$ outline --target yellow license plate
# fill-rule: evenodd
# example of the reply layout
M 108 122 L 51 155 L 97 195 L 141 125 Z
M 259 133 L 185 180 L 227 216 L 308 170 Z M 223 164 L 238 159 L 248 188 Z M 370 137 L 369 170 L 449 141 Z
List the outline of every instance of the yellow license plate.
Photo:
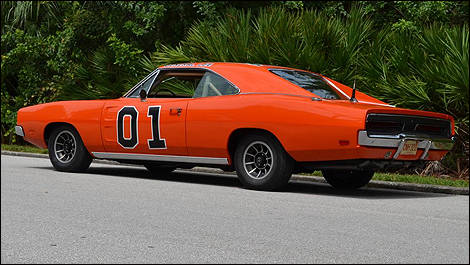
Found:
M 410 140 L 406 140 L 404 144 L 403 148 L 400 154 L 401 155 L 416 155 L 417 151 L 418 143 L 417 141 Z

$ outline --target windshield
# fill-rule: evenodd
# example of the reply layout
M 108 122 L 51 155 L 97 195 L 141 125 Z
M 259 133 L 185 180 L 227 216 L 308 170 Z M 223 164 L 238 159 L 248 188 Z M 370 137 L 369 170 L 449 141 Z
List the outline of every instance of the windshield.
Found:
M 270 69 L 269 71 L 294 84 L 299 86 L 320 97 L 326 99 L 341 99 L 334 89 L 333 89 L 319 76 L 312 73 L 301 71 L 281 69 Z

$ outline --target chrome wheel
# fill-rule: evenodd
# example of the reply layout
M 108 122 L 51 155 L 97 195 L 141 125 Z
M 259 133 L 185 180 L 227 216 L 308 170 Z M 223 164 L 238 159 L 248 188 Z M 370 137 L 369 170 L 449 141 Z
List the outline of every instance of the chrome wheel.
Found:
M 56 157 L 59 161 L 63 163 L 67 163 L 71 161 L 74 157 L 76 152 L 77 145 L 76 140 L 74 136 L 71 131 L 65 130 L 64 130 L 57 135 L 54 141 L 54 153 Z
M 256 179 L 262 179 L 267 176 L 270 172 L 272 168 L 273 164 L 273 153 L 270 147 L 265 143 L 261 141 L 256 141 L 247 146 L 244 152 L 243 158 L 243 162 L 244 168 L 246 172 L 251 178 Z

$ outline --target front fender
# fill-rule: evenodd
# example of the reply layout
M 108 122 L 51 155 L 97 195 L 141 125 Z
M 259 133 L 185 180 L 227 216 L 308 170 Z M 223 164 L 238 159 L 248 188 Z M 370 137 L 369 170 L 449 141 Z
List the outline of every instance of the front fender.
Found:
M 82 101 L 62 101 L 43 104 L 22 108 L 18 111 L 17 120 L 17 125 L 22 126 L 25 134 L 24 139 L 29 142 L 41 148 L 47 148 L 47 144 L 45 140 L 45 128 L 52 123 L 64 123 L 72 125 L 79 133 L 85 145 L 89 151 L 103 150 L 100 125 L 102 108 L 104 104 L 105 100 L 84 100 Z

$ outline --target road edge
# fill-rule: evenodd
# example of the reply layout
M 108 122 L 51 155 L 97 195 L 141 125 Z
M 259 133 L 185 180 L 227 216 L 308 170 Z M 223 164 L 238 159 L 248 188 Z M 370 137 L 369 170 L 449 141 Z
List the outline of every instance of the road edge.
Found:
M 454 187 L 428 184 L 420 184 L 399 182 L 395 182 L 372 180 L 367 186 L 369 187 L 402 190 L 424 192 L 440 193 L 460 195 L 469 195 L 469 188 Z M 196 167 L 192 169 L 182 169 L 176 170 L 182 172 L 192 172 L 211 173 L 231 175 L 235 175 L 235 172 L 228 172 L 213 168 L 200 167 Z M 20 156 L 38 158 L 49 158 L 48 154 L 42 154 L 1 150 L 1 155 Z M 297 174 L 293 174 L 290 180 L 294 180 L 318 183 L 326 183 L 323 177 L 301 175 Z M 109 164 L 116 165 L 128 165 L 113 161 L 94 159 L 93 163 Z

